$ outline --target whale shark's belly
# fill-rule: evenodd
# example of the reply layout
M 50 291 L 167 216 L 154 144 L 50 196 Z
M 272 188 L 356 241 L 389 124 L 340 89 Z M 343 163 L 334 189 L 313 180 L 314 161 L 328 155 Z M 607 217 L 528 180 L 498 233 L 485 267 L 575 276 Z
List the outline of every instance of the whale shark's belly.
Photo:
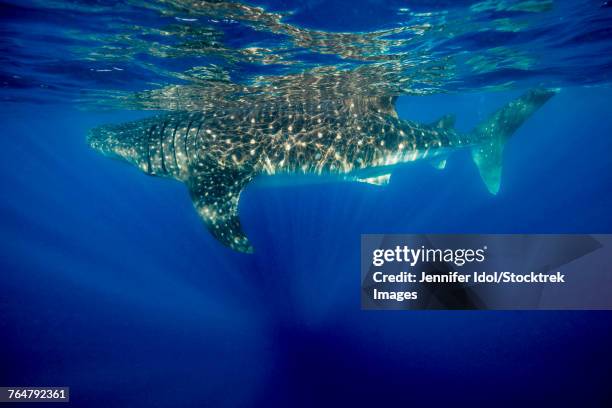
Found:
M 354 168 L 347 172 L 338 171 L 336 172 L 280 172 L 273 175 L 262 174 L 254 180 L 255 184 L 260 186 L 273 187 L 335 183 L 346 182 L 362 182 L 374 184 L 386 184 L 391 173 L 397 169 L 408 166 L 414 161 L 423 160 L 429 160 L 438 167 L 439 162 L 445 160 L 452 150 L 444 147 L 443 148 L 431 149 L 407 151 L 400 156 L 390 156 L 362 168 Z

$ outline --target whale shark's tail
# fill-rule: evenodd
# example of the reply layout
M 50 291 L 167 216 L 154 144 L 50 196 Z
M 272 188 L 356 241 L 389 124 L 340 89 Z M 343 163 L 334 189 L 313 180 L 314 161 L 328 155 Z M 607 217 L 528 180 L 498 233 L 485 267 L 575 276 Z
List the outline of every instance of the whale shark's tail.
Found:
M 472 151 L 472 157 L 488 190 L 493 194 L 497 194 L 500 187 L 503 149 L 506 142 L 523 123 L 558 91 L 547 89 L 532 89 L 496 112 L 488 119 L 475 128 L 472 132 L 470 139 L 474 140 L 476 144 Z

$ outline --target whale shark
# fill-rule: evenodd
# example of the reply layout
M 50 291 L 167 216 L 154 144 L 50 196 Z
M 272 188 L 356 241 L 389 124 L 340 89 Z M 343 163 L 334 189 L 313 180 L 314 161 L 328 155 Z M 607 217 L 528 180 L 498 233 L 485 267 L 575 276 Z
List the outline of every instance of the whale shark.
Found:
M 197 111 L 171 112 L 132 122 L 97 127 L 88 132 L 88 143 L 94 149 L 105 155 L 121 159 L 133 164 L 149 175 L 174 178 L 187 186 L 196 211 L 216 239 L 234 250 L 251 253 L 253 248 L 241 226 L 238 211 L 240 195 L 247 184 L 260 175 L 308 175 L 325 180 L 361 182 L 382 185 L 388 183 L 391 172 L 399 165 L 418 160 L 429 160 L 436 168 L 443 169 L 450 153 L 459 149 L 468 149 L 490 194 L 497 194 L 500 188 L 504 145 L 520 126 L 558 91 L 538 88 L 530 90 L 497 111 L 471 131 L 464 133 L 454 130 L 454 115 L 445 115 L 433 123 L 421 124 L 399 118 L 395 109 L 396 96 L 366 97 L 333 100 L 292 100 L 288 98 L 280 103 L 251 103 L 221 104 L 216 108 Z

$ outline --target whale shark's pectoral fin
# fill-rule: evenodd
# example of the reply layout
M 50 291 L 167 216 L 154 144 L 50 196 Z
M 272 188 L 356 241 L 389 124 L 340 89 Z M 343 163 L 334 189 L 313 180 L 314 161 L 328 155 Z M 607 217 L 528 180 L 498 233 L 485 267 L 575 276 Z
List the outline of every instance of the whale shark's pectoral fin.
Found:
M 388 184 L 390 180 L 391 174 L 383 174 L 383 175 L 371 177 L 357 179 L 358 182 L 370 184 L 380 186 L 384 186 Z
M 253 249 L 241 226 L 238 213 L 238 205 L 240 194 L 248 182 L 252 179 L 252 175 L 240 172 L 230 168 L 223 168 L 212 166 L 195 172 L 187 182 L 194 206 L 214 237 L 226 246 L 241 252 L 252 253 Z

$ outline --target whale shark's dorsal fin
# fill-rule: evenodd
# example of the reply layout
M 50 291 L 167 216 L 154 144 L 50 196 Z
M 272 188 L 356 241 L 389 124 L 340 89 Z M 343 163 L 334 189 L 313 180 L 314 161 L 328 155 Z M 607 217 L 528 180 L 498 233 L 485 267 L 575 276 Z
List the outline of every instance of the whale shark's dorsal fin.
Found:
M 373 98 L 373 105 L 376 109 L 382 111 L 380 112 L 386 113 L 394 117 L 398 117 L 395 107 L 396 99 L 397 101 L 397 96 L 391 96 L 387 97 L 377 97 Z
M 435 128 L 442 129 L 450 129 L 454 127 L 456 118 L 455 119 L 455 115 L 449 114 L 447 114 L 430 124 L 430 126 Z
M 364 113 L 373 112 L 387 114 L 397 118 L 398 116 L 395 107 L 395 103 L 397 99 L 397 96 L 359 96 L 346 100 L 345 103 L 353 110 Z
M 214 237 L 224 244 L 239 252 L 252 253 L 253 249 L 241 226 L 238 214 L 238 204 L 240 195 L 243 189 L 252 178 L 252 174 L 242 172 L 229 168 L 222 168 L 211 163 L 196 170 L 186 183 L 190 191 L 194 206 Z

